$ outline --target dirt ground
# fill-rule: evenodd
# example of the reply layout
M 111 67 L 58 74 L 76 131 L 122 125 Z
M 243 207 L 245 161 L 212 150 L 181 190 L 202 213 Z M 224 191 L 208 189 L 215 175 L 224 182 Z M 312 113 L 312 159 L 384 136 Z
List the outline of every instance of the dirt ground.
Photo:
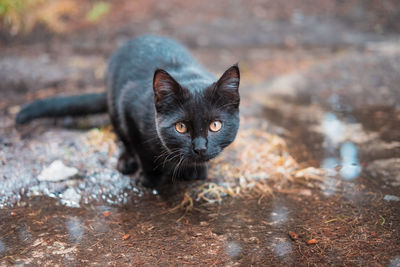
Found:
M 77 16 L 61 20 L 65 25 L 52 30 L 39 25 L 30 34 L 13 36 L 3 29 L 0 36 L 0 265 L 67 266 L 107 265 L 118 266 L 142 265 L 203 266 L 400 266 L 400 34 L 399 8 L 396 1 L 208 1 L 188 2 L 172 1 L 111 1 L 111 11 L 95 23 L 85 23 Z M 16 129 L 14 119 L 21 105 L 34 99 L 51 96 L 103 91 L 107 60 L 111 53 L 127 39 L 145 33 L 168 35 L 186 44 L 198 60 L 216 75 L 238 61 L 241 71 L 241 131 L 235 143 L 211 164 L 210 178 L 207 182 L 176 183 L 152 190 L 140 185 L 141 173 L 126 177 L 114 170 L 119 149 L 106 115 L 97 115 L 86 118 L 42 119 Z M 79 176 L 57 183 L 38 181 L 38 174 L 57 159 L 79 170 Z M 82 6 L 82 10 L 91 5 L 89 1 Z

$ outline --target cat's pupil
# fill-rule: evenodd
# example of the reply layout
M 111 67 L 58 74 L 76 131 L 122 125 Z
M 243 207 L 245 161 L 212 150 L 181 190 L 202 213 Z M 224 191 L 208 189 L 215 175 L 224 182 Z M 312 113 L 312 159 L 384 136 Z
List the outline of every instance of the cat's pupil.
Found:
M 211 123 L 209 127 L 211 131 L 216 132 L 220 130 L 222 126 L 222 123 L 219 121 L 215 121 Z
M 179 133 L 183 133 L 187 132 L 187 128 L 185 124 L 181 122 L 177 122 L 179 123 L 176 123 L 175 127 L 176 129 Z

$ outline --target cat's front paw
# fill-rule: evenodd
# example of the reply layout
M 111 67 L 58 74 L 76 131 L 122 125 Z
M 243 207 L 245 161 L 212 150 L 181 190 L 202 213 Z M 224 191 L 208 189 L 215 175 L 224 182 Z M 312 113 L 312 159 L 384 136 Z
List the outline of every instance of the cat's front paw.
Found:
M 153 171 L 149 172 L 145 172 L 144 174 L 144 178 L 146 178 L 142 181 L 142 185 L 145 187 L 150 188 L 156 188 L 162 185 L 164 181 L 162 173 L 156 171 Z
M 118 160 L 117 167 L 118 171 L 119 171 L 123 174 L 130 174 L 135 173 L 138 169 L 138 165 L 135 158 L 128 154 L 129 153 L 123 152 L 125 153 L 122 153 Z

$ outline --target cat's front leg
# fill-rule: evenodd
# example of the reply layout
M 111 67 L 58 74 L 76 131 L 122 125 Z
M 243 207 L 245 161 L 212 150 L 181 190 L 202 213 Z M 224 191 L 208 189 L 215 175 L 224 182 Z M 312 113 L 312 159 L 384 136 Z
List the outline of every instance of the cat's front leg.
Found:
M 163 169 L 159 166 L 154 166 L 154 162 L 152 159 L 152 157 L 144 154 L 139 154 L 140 158 L 144 176 L 145 179 L 144 179 L 142 184 L 146 187 L 150 188 L 154 188 L 159 186 L 162 184 L 164 175 Z
M 208 171 L 208 169 L 206 163 L 205 164 L 201 164 L 197 165 L 189 166 L 185 168 L 180 176 L 181 179 L 187 181 L 199 180 L 203 180 L 207 179 Z
M 138 164 L 136 159 L 135 156 L 130 153 L 127 152 L 125 148 L 124 148 L 118 160 L 117 167 L 118 171 L 119 171 L 123 174 L 131 174 L 136 172 L 138 168 Z

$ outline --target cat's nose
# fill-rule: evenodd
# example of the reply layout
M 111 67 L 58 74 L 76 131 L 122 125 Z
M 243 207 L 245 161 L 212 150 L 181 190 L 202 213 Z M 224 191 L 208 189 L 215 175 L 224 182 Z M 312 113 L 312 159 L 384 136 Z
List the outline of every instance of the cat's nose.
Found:
M 195 137 L 197 138 L 193 139 L 192 144 L 193 150 L 196 154 L 201 155 L 205 153 L 207 149 L 207 142 L 205 138 L 201 137 Z

